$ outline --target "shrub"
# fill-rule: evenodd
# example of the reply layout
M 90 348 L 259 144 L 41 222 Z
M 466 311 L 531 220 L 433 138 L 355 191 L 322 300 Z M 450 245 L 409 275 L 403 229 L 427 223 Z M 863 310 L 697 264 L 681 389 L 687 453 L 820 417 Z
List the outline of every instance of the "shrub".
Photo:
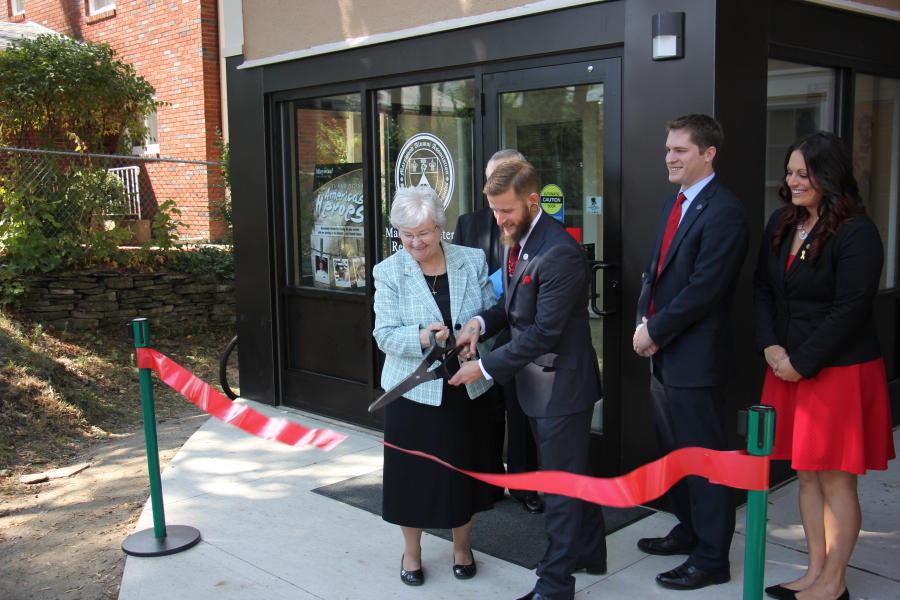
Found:
M 122 212 L 126 202 L 123 188 L 120 180 L 103 169 L 91 168 L 70 169 L 54 161 L 48 161 L 42 178 L 25 181 L 17 175 L 16 165 L 12 163 L 9 177 L 0 181 L 0 203 L 5 207 L 0 218 L 0 245 L 6 256 L 7 267 L 20 273 L 52 271 L 61 267 L 73 267 L 110 262 L 116 254 L 119 244 L 129 236 L 129 232 L 105 227 L 104 216 Z
M 115 53 L 108 45 L 77 41 L 69 37 L 49 34 L 17 41 L 0 53 L 0 142 L 9 145 L 21 145 L 36 134 L 44 147 L 54 147 L 62 141 L 80 151 L 117 151 L 136 140 L 142 140 L 146 133 L 145 118 L 160 105 L 154 99 L 155 89 L 142 77 L 137 75 L 133 67 L 116 59 Z

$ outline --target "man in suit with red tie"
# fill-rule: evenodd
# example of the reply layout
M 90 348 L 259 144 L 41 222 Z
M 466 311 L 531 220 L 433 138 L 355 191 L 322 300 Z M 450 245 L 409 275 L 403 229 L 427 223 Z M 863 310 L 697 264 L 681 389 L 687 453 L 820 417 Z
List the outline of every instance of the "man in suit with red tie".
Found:
M 515 381 L 511 380 L 494 387 L 486 393 L 494 395 L 489 401 L 496 401 L 495 420 L 491 427 L 497 464 L 496 471 L 503 471 L 503 456 L 504 436 L 507 440 L 506 473 L 519 473 L 537 470 L 537 450 L 527 417 L 519 404 L 516 392 Z M 489 206 L 477 211 L 461 215 L 458 219 L 454 236 L 454 244 L 483 249 L 485 253 L 492 278 L 504 263 L 505 252 L 500 240 L 501 234 Z M 544 512 L 543 500 L 536 492 L 527 490 L 510 490 L 511 497 L 518 501 L 526 512 L 535 514 Z M 485 176 L 487 180 L 498 165 L 508 160 L 524 160 L 524 156 L 514 149 L 502 149 L 492 155 L 485 168 Z M 494 348 L 498 348 L 510 340 L 509 330 L 505 330 L 494 338 Z
M 601 394 L 599 367 L 591 341 L 587 305 L 589 269 L 584 251 L 556 220 L 543 215 L 539 207 L 539 177 L 528 161 L 512 160 L 499 164 L 483 188 L 508 250 L 503 292 L 496 305 L 466 323 L 456 337 L 465 358 L 474 355 L 479 336 L 491 337 L 508 326 L 511 334 L 511 341 L 477 361 L 465 362 L 448 383 L 458 385 L 486 378 L 504 382 L 515 378 L 519 402 L 529 419 L 536 442 L 542 469 L 588 474 L 591 415 Z M 582 568 L 598 575 L 606 571 L 605 528 L 601 506 L 549 493 L 545 497 L 548 547 L 537 569 L 538 580 L 533 589 L 519 600 L 573 600 L 575 588 L 573 572 Z
M 748 247 L 748 229 L 744 207 L 735 196 L 716 181 L 713 164 L 725 138 L 720 123 L 706 115 L 691 114 L 667 123 L 666 158 L 669 181 L 680 186 L 678 193 L 667 200 L 662 211 L 657 238 L 643 280 L 632 347 L 638 355 L 651 358 L 651 398 L 661 452 L 667 453 L 683 447 L 699 446 L 718 450 L 725 449 L 723 386 L 733 371 L 735 360 L 732 321 L 733 290 Z M 693 475 L 684 479 L 671 489 L 668 496 L 679 522 L 665 537 L 640 539 L 637 546 L 644 552 L 659 555 L 689 555 L 684 563 L 655 577 L 663 587 L 686 590 L 724 583 L 730 580 L 729 551 L 735 523 L 734 507 L 730 490 Z

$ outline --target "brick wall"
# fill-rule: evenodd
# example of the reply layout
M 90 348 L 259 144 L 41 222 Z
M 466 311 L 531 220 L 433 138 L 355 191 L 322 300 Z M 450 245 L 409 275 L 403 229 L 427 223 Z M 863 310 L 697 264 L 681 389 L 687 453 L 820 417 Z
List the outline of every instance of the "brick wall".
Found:
M 216 0 L 117 0 L 115 10 L 92 16 L 87 15 L 88 0 L 25 0 L 25 16 L 11 17 L 8 3 L 4 1 L 5 19 L 12 21 L 31 21 L 80 40 L 108 43 L 116 51 L 118 59 L 133 65 L 138 73 L 155 87 L 158 101 L 167 103 L 158 110 L 160 155 L 193 160 L 219 160 L 220 154 L 216 146 L 216 136 L 222 122 L 219 77 L 219 62 Z M 168 178 L 151 176 L 156 199 L 174 199 L 182 211 L 181 220 L 188 226 L 180 232 L 184 239 L 220 239 L 224 228 L 215 218 L 215 206 L 223 200 L 222 190 L 204 169 L 197 169 L 198 180 L 192 183 L 191 189 L 211 189 L 209 194 L 184 197 Z

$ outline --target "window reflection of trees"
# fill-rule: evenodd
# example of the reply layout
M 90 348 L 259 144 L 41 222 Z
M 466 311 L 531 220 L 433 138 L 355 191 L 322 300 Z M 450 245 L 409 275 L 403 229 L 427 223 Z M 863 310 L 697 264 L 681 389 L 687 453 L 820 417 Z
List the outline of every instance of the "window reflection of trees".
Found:
M 294 215 L 293 238 L 293 259 L 291 285 L 313 285 L 315 278 L 314 257 L 340 256 L 361 262 L 365 259 L 362 239 L 345 240 L 339 249 L 312 248 L 311 237 L 315 223 L 315 201 L 316 190 L 338 176 L 347 176 L 353 165 L 362 165 L 361 99 L 358 94 L 351 94 L 304 100 L 295 103 L 296 151 L 297 174 L 295 198 L 291 208 Z M 348 165 L 348 169 L 335 168 L 339 165 Z M 323 279 L 320 272 L 319 283 Z
M 379 141 L 380 210 L 383 228 L 379 233 L 381 237 L 381 257 L 388 256 L 401 245 L 389 224 L 390 203 L 397 185 L 395 174 L 399 153 L 404 143 L 411 137 L 420 133 L 429 133 L 439 138 L 447 147 L 454 163 L 455 177 L 452 196 L 447 207 L 447 237 L 451 236 L 459 213 L 471 210 L 473 193 L 473 156 L 475 93 L 473 80 L 459 80 L 379 90 L 376 95 L 376 105 Z

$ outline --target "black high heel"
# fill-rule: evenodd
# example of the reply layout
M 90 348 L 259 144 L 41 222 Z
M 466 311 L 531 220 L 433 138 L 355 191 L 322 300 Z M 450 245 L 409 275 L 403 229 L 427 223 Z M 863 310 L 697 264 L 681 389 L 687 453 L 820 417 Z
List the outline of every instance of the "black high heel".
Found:
M 470 548 L 471 563 L 467 565 L 454 564 L 452 568 L 453 574 L 457 579 L 464 580 L 473 578 L 477 572 L 477 568 L 472 550 Z
M 774 585 L 768 587 L 764 590 L 766 594 L 774 598 L 782 600 L 794 600 L 797 590 L 793 590 L 780 585 Z
M 765 593 L 775 598 L 787 600 L 792 600 L 796 599 L 796 595 L 799 591 L 790 589 L 780 585 L 776 585 L 765 588 Z M 845 587 L 845 591 L 834 600 L 850 600 L 849 589 Z
M 424 575 L 424 570 L 420 567 L 419 569 L 411 571 L 406 570 L 403 566 L 403 560 L 404 556 L 402 554 L 401 559 L 401 565 L 400 578 L 403 583 L 410 586 L 419 586 L 423 585 L 425 580 Z

